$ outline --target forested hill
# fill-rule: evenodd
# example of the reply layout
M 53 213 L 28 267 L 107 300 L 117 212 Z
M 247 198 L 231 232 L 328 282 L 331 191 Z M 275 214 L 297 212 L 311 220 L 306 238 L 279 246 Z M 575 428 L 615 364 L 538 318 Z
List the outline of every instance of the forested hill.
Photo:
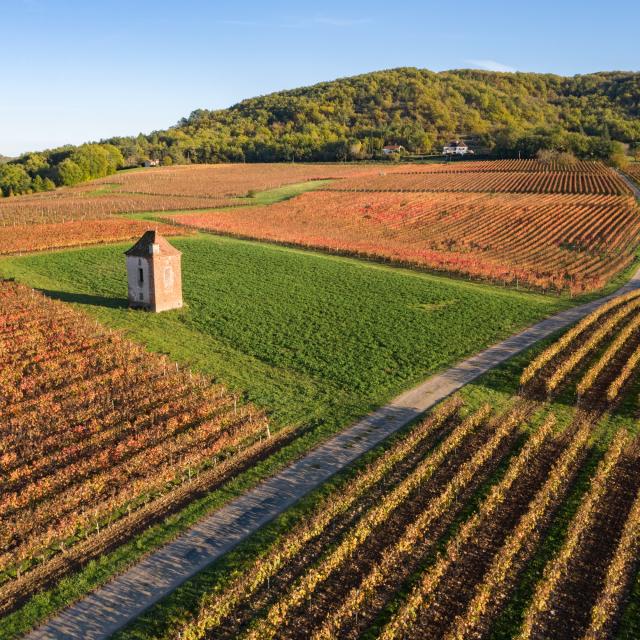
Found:
M 370 73 L 245 100 L 229 108 L 213 111 L 200 109 L 167 130 L 134 137 L 119 137 L 92 144 L 27 154 L 0 166 L 0 191 L 5 195 L 48 189 L 106 175 L 123 166 L 137 166 L 150 159 L 165 164 L 198 162 L 309 161 L 356 160 L 378 157 L 385 144 L 401 144 L 407 152 L 436 153 L 447 139 L 462 136 L 479 152 L 500 157 L 518 156 L 531 157 L 540 149 L 568 151 L 579 157 L 623 159 L 625 153 L 640 154 L 640 72 L 605 72 L 567 78 L 548 74 L 504 73 L 470 70 L 435 72 L 410 67 Z
M 401 144 L 411 151 L 427 152 L 438 149 L 448 138 L 458 136 L 471 137 L 488 152 L 504 155 L 521 153 L 532 156 L 540 147 L 568 150 L 580 156 L 609 156 L 611 140 L 629 143 L 640 141 L 640 73 L 609 72 L 568 78 L 544 74 L 506 73 L 466 70 L 437 73 L 412 67 L 371 73 L 246 100 L 228 109 L 216 111 L 197 110 L 170 130 L 157 133 L 147 138 L 161 154 L 164 146 L 174 161 L 253 160 L 322 160 L 345 159 L 373 154 L 386 144 Z

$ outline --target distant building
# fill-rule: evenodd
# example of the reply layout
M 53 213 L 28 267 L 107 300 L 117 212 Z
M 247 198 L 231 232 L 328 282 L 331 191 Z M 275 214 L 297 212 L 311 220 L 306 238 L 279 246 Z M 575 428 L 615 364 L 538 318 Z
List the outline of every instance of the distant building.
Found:
M 128 298 L 130 307 L 146 309 L 154 312 L 158 312 L 182 307 L 181 260 L 181 252 L 174 248 L 157 231 L 149 230 L 125 253 L 128 282 Z
M 160 165 L 160 161 L 158 160 L 149 159 L 144 161 L 144 167 L 155 167 Z
M 385 155 L 398 154 L 405 150 L 403 146 L 401 145 L 387 145 L 383 147 L 382 152 Z
M 461 140 L 453 140 L 443 147 L 443 155 L 461 155 L 474 154 L 473 150 L 469 149 L 469 147 Z

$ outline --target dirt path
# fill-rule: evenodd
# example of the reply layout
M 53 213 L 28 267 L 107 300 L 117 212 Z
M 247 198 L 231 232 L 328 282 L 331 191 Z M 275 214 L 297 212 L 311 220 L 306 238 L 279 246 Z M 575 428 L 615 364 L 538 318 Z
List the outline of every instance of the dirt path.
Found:
M 629 187 L 633 192 L 636 198 L 640 201 L 640 187 L 634 182 L 624 173 L 622 171 L 618 171 L 618 173 L 622 179 Z
M 441 400 L 499 364 L 557 331 L 579 320 L 613 297 L 640 288 L 640 268 L 627 284 L 611 295 L 554 315 L 425 381 L 315 448 L 302 458 L 205 518 L 177 538 L 146 557 L 127 571 L 72 605 L 26 636 L 29 640 L 60 639 L 94 640 L 107 638 L 132 621 L 147 609 L 248 537 L 329 478 Z

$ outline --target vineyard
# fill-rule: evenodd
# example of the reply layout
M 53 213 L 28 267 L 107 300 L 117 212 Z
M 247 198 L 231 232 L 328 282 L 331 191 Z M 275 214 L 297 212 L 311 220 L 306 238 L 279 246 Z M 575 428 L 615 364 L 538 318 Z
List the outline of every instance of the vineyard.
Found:
M 577 160 L 570 163 L 561 163 L 554 159 L 546 162 L 535 159 L 518 160 L 514 159 L 498 160 L 451 161 L 435 164 L 410 165 L 409 169 L 403 165 L 387 170 L 390 172 L 401 173 L 414 172 L 445 173 L 490 172 L 555 172 L 584 173 L 610 175 L 610 169 L 600 161 Z
M 115 214 L 140 212 L 205 209 L 250 204 L 246 194 L 296 183 L 372 172 L 371 168 L 356 169 L 347 165 L 304 165 L 266 164 L 262 165 L 201 165 L 172 167 L 122 173 L 71 188 L 65 188 L 52 192 L 0 199 L 0 227 L 30 224 L 46 224 L 76 220 L 89 220 L 109 217 Z
M 599 288 L 632 263 L 640 236 L 640 211 L 627 184 L 611 169 L 599 162 L 581 161 L 565 166 L 533 160 L 486 161 L 388 165 L 334 164 L 194 165 L 125 172 L 86 184 L 49 193 L 1 199 L 0 206 L 0 255 L 108 242 L 133 238 L 140 233 L 138 223 L 123 220 L 122 214 L 141 212 L 164 213 L 166 222 L 220 233 L 311 247 L 537 289 L 579 293 Z M 329 185 L 268 206 L 251 206 L 254 193 L 287 185 L 331 178 Z
M 522 373 L 520 392 L 499 412 L 484 404 L 471 409 L 458 397 L 450 398 L 351 477 L 318 498 L 309 513 L 221 587 L 201 597 L 197 610 L 186 623 L 173 621 L 168 637 L 190 640 L 205 638 L 289 639 L 478 639 L 491 637 L 509 609 L 511 624 L 509 637 L 570 640 L 611 638 L 619 625 L 637 575 L 640 546 L 640 439 L 623 426 L 607 436 L 607 425 L 624 401 L 638 407 L 637 371 L 640 366 L 639 291 L 609 301 L 537 356 Z M 523 601 L 515 600 L 534 560 L 551 539 L 556 548 Z M 560 395 L 573 406 L 567 418 L 556 419 L 554 401 Z M 565 513 L 568 525 L 558 533 L 559 513 Z M 521 612 L 513 617 L 516 601 Z
M 91 220 L 79 220 L 62 223 L 44 224 L 35 226 L 31 225 L 24 225 L 12 227 L 7 233 L 0 232 L 0 255 L 24 253 L 38 251 L 110 243 L 132 239 L 136 239 L 149 229 L 149 222 L 120 218 Z M 184 235 L 184 231 L 167 224 L 154 224 L 158 231 L 167 236 L 178 235 Z
M 118 185 L 123 192 L 159 195 L 221 198 L 244 197 L 250 191 L 262 191 L 300 182 L 374 174 L 380 171 L 373 165 L 325 164 L 278 164 L 223 164 L 165 167 L 148 171 L 136 171 L 119 174 L 98 180 L 91 183 L 95 187 L 101 185 Z
M 242 403 L 222 386 L 182 369 L 163 356 L 153 355 L 60 302 L 53 301 L 29 288 L 4 280 L 0 284 L 0 485 L 0 612 L 6 613 L 37 590 L 129 537 L 254 464 L 293 437 L 293 431 L 283 428 L 271 437 L 266 417 L 251 406 Z
M 111 218 L 116 214 L 155 211 L 211 209 L 216 207 L 238 205 L 237 200 L 200 197 L 135 194 L 113 192 L 95 193 L 83 187 L 45 194 L 30 195 L 0 200 L 0 234 L 5 235 L 18 226 L 62 223 L 73 221 L 93 220 Z
M 170 216 L 169 220 L 187 226 L 245 237 L 251 237 L 394 261 L 484 279 L 545 289 L 579 292 L 598 288 L 631 263 L 640 237 L 640 211 L 632 196 L 554 194 L 426 193 L 395 193 L 391 192 L 349 193 L 319 190 L 263 208 L 249 208 L 223 212 L 196 213 Z
M 0 254 L 36 251 L 92 244 L 99 244 L 135 238 L 147 229 L 142 223 L 123 219 L 119 214 L 180 211 L 208 210 L 224 207 L 239 207 L 253 202 L 247 196 L 260 191 L 313 180 L 367 173 L 371 168 L 356 168 L 346 165 L 208 165 L 184 166 L 127 172 L 78 186 L 55 191 L 0 199 Z M 171 227 L 164 225 L 162 234 L 175 234 Z
M 0 613 L 28 628 L 41 591 L 52 593 L 91 571 L 89 562 L 124 553 L 120 569 L 135 555 L 123 549 L 205 499 L 255 473 L 253 481 L 294 448 L 295 455 L 409 385 L 569 300 L 468 283 L 194 232 L 198 230 L 314 248 L 547 291 L 580 293 L 600 288 L 632 264 L 640 239 L 640 208 L 624 182 L 601 163 L 552 164 L 509 160 L 421 165 L 215 165 L 128 172 L 60 192 L 5 199 L 0 205 L 0 255 L 124 241 L 141 235 L 150 222 L 120 214 L 137 211 L 165 211 L 157 230 L 166 235 L 191 234 L 175 242 L 185 255 L 186 312 L 148 319 L 115 306 L 92 305 L 95 317 L 174 359 L 145 350 L 72 308 L 11 280 L 0 281 Z M 640 437 L 635 422 L 640 406 L 640 290 L 611 299 L 531 358 L 502 402 L 464 390 L 300 504 L 277 536 L 263 531 L 235 567 L 214 584 L 192 590 L 188 615 L 169 615 L 166 638 L 199 639 L 465 639 L 498 638 L 590 640 L 613 638 L 629 615 L 631 595 L 640 592 Z M 123 291 L 121 246 L 3 258 L 3 274 L 76 299 L 117 299 Z M 250 191 L 331 178 L 331 184 L 272 204 L 251 205 Z M 213 380 L 221 379 L 271 413 L 267 415 Z M 92 585 L 117 571 L 116 559 Z M 211 377 L 195 374 L 175 361 L 186 362 Z
M 444 192 L 538 193 L 545 194 L 584 194 L 631 195 L 630 189 L 619 176 L 611 170 L 607 173 L 603 172 L 583 173 L 576 171 L 495 171 L 470 171 L 448 172 L 441 171 L 405 173 L 396 172 L 380 175 L 344 179 L 326 188 L 333 190 L 356 191 Z

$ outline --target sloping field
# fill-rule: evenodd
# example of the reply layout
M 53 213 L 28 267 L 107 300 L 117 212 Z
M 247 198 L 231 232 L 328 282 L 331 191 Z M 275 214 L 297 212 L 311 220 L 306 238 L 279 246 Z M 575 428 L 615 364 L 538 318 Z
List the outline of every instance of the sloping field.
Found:
M 621 621 L 637 571 L 640 542 L 640 439 L 611 418 L 623 401 L 638 409 L 637 371 L 640 363 L 639 291 L 614 299 L 580 322 L 533 361 L 522 375 L 522 389 L 501 413 L 485 405 L 468 412 L 458 398 L 447 401 L 348 481 L 319 497 L 310 512 L 251 563 L 201 600 L 197 612 L 186 624 L 174 623 L 170 638 L 327 639 L 336 638 L 475 639 L 498 637 L 578 639 L 610 638 Z M 562 419 L 555 418 L 553 401 L 562 394 Z M 548 553 L 543 572 L 527 574 Z
M 136 237 L 139 224 L 121 221 L 117 214 L 140 212 L 175 212 L 174 222 L 203 229 L 378 258 L 512 284 L 577 293 L 598 288 L 632 261 L 638 239 L 638 210 L 622 178 L 602 163 L 585 161 L 565 165 L 526 159 L 413 165 L 308 164 L 190 165 L 125 172 L 86 184 L 49 193 L 0 199 L 0 254 L 109 242 Z M 331 193 L 309 193 L 262 209 L 241 207 L 255 202 L 249 195 L 268 189 L 333 178 L 331 184 L 320 187 Z M 233 213 L 212 210 L 238 206 Z
M 360 175 L 371 171 L 371 167 L 348 165 L 297 165 L 277 164 L 243 165 L 191 165 L 126 172 L 70 188 L 63 188 L 55 191 L 0 199 L 0 254 L 33 251 L 111 242 L 138 237 L 149 226 L 145 224 L 119 218 L 118 214 L 148 212 L 185 211 L 247 205 L 254 201 L 246 195 L 254 192 L 331 177 Z M 161 233 L 174 234 L 168 225 L 164 225 Z
M 154 195 L 121 193 L 114 191 L 96 192 L 95 189 L 77 188 L 79 189 L 65 189 L 51 193 L 20 196 L 9 198 L 0 198 L 0 234 L 11 233 L 4 228 L 26 225 L 63 223 L 70 221 L 103 219 L 112 217 L 116 214 L 125 213 L 198 209 L 210 209 L 219 206 L 231 206 L 243 203 L 232 199 L 215 199 L 203 197 Z
M 344 193 L 323 191 L 307 193 L 269 207 L 173 216 L 168 218 L 183 225 L 238 235 L 387 259 L 476 277 L 545 289 L 583 291 L 597 288 L 632 262 L 640 236 L 640 211 L 634 199 L 628 196 L 465 193 L 461 194 L 433 193 L 407 194 L 390 192 Z
M 499 171 L 504 172 L 568 172 L 610 174 L 610 169 L 600 161 L 576 160 L 569 163 L 563 163 L 553 160 L 546 162 L 535 159 L 505 159 L 503 160 L 480 160 L 462 161 L 452 160 L 431 164 L 400 165 L 394 168 L 390 168 L 389 172 L 405 173 L 410 172 L 443 173 L 491 172 Z
M 241 197 L 246 196 L 248 191 L 262 191 L 300 182 L 352 176 L 367 175 L 379 169 L 374 165 L 340 164 L 287 164 L 283 163 L 265 164 L 252 164 L 187 165 L 121 173 L 92 182 L 91 185 L 118 185 L 122 191 L 158 195 L 182 195 L 217 198 Z
M 0 227 L 28 224 L 36 224 L 105 218 L 117 213 L 200 209 L 247 204 L 252 202 L 245 197 L 250 190 L 256 192 L 308 181 L 361 175 L 373 172 L 371 165 L 302 165 L 276 164 L 262 164 L 196 165 L 156 168 L 121 173 L 74 187 L 59 189 L 55 191 L 0 199 Z

